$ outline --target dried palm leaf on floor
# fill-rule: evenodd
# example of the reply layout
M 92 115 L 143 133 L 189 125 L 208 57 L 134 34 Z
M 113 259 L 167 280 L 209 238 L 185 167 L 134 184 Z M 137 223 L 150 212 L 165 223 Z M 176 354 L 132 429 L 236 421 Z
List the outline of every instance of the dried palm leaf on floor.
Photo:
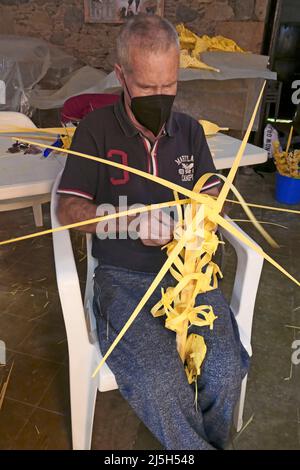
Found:
M 14 364 L 14 362 L 13 361 L 9 371 L 7 378 L 4 382 L 1 389 L 0 394 L 0 411 L 2 408 L 5 396 L 9 382 L 12 371 Z

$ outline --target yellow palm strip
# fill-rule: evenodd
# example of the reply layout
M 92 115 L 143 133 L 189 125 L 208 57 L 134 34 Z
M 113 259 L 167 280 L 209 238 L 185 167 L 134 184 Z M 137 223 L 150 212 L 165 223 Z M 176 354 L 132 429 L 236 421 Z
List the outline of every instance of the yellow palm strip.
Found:
M 91 160 L 129 172 L 145 178 L 153 182 L 155 182 L 161 185 L 186 196 L 200 203 L 206 203 L 213 208 L 217 203 L 211 198 L 207 199 L 207 195 L 201 194 L 197 194 L 193 191 L 185 188 L 175 183 L 169 181 L 163 178 L 156 176 L 135 168 L 119 163 L 115 162 L 102 158 L 67 149 L 59 149 L 60 154 L 61 152 L 81 157 L 87 159 Z M 38 142 L 34 142 L 23 138 L 13 137 L 16 141 L 38 146 L 42 148 L 52 149 L 58 151 L 58 148 L 53 146 L 43 144 Z
M 272 247 L 279 247 L 278 245 L 259 223 L 255 218 L 251 211 L 242 197 L 235 187 L 222 175 L 212 173 L 208 173 L 202 176 L 198 181 L 193 191 L 188 190 L 176 184 L 159 177 L 147 173 L 115 162 L 108 161 L 102 158 L 91 156 L 70 150 L 66 149 L 60 149 L 66 153 L 75 155 L 93 160 L 132 172 L 139 175 L 168 187 L 177 193 L 178 192 L 190 197 L 193 200 L 197 200 L 197 202 L 206 202 L 210 207 L 212 203 L 219 204 L 219 197 L 216 201 L 209 197 L 199 194 L 204 183 L 213 175 L 218 176 L 224 180 L 225 182 L 220 194 L 220 196 L 226 185 L 227 187 L 227 191 L 225 198 L 231 188 L 241 202 L 244 210 L 257 229 Z M 57 150 L 57 147 L 48 146 L 48 147 L 42 144 L 37 144 L 41 147 Z M 34 143 L 19 138 L 19 142 Z M 242 153 L 244 151 L 246 143 L 245 142 L 244 148 L 242 143 L 239 153 L 243 146 Z M 236 167 L 235 171 L 237 171 L 238 166 L 236 166 L 236 160 L 232 168 Z M 254 120 L 251 119 L 250 124 L 253 125 Z M 257 109 L 257 105 L 255 109 Z
M 73 135 L 75 132 L 76 128 L 75 127 L 65 128 L 67 127 L 39 128 L 34 127 L 30 128 L 24 127 L 4 126 L 0 128 L 0 134 L 11 133 L 19 133 L 17 132 L 25 133 L 38 133 L 55 134 L 53 135 L 62 134 Z M 67 131 L 65 130 L 68 129 Z
M 283 272 L 299 286 L 300 283 L 296 280 L 279 265 L 263 252 L 263 250 L 255 245 L 250 240 L 224 219 L 218 213 L 221 209 L 232 184 L 240 160 L 248 139 L 262 93 L 262 91 L 251 119 L 246 133 L 234 164 L 229 174 L 230 178 L 226 180 L 225 184 L 217 200 L 217 207 L 206 199 L 206 207 L 208 211 L 208 218 L 228 230 L 241 240 L 260 254 L 266 259 Z M 170 254 L 168 259 L 158 274 L 147 292 L 140 302 L 112 345 L 107 352 L 94 374 L 98 371 L 114 348 L 130 326 L 138 314 L 152 294 L 164 276 L 175 259 L 180 253 L 184 247 L 186 242 L 188 233 L 193 232 L 195 216 L 190 226 Z M 151 175 L 147 175 L 148 178 L 165 185 L 171 189 L 185 194 L 187 190 L 173 183 L 163 181 L 162 179 Z M 144 176 L 140 170 L 135 170 L 127 168 L 123 165 L 105 161 L 104 159 L 97 159 L 97 157 L 88 157 L 97 160 L 103 163 L 118 167 L 135 173 Z M 201 195 L 189 191 L 189 195 L 193 201 L 201 202 Z M 70 151 L 66 153 L 79 154 Z M 245 205 L 245 201 L 241 201 L 242 205 Z M 84 153 L 78 156 L 85 156 Z
M 0 242 L 0 246 L 28 239 L 46 235 L 56 232 L 75 228 L 99 222 L 113 219 L 128 215 L 133 215 L 139 212 L 144 212 L 161 208 L 176 206 L 179 204 L 180 207 L 191 202 L 191 199 L 178 199 L 175 201 L 171 201 L 163 203 L 152 204 L 139 209 L 131 209 L 127 211 L 123 211 L 116 214 L 108 214 L 110 215 L 89 219 L 58 227 L 54 229 L 49 229 L 18 237 Z M 300 211 L 261 205 L 257 204 L 251 204 L 246 202 L 245 205 L 257 208 L 262 208 L 268 210 L 275 210 L 285 212 L 290 212 L 300 214 Z M 267 221 L 259 221 L 260 224 L 265 224 L 276 225 L 283 228 L 287 228 L 285 226 Z M 232 219 L 233 221 L 240 222 L 252 222 L 252 220 L 240 219 Z M 228 199 L 225 201 L 241 205 L 243 204 L 239 201 Z M 214 196 L 208 196 L 215 198 Z M 181 215 L 181 221 L 182 219 L 182 213 Z
M 281 272 L 294 282 L 296 285 L 300 286 L 300 282 L 296 279 L 274 260 L 259 247 L 250 240 L 242 233 L 238 230 L 225 219 L 218 214 L 215 219 L 216 223 L 217 223 L 233 235 L 238 239 L 251 248 L 259 254 L 266 260 L 269 262 Z
M 216 287 L 215 283 L 210 287 L 211 278 L 214 277 L 213 270 L 213 263 L 211 263 L 211 257 L 218 244 L 216 235 L 206 228 L 214 225 L 209 222 L 209 214 L 203 212 L 198 212 L 197 204 L 192 201 L 191 205 L 187 206 L 185 216 L 185 221 L 188 226 L 192 226 L 194 237 L 186 241 L 184 257 L 184 264 L 181 270 L 182 277 L 175 288 L 169 288 L 164 296 L 162 296 L 162 304 L 167 315 L 166 327 L 176 331 L 176 339 L 178 352 L 181 358 L 182 362 L 188 361 L 187 370 L 193 369 L 194 363 L 191 358 L 187 360 L 188 329 L 191 324 L 196 324 L 195 320 L 200 322 L 199 326 L 211 325 L 216 317 L 212 316 L 208 322 L 197 319 L 196 313 L 204 313 L 205 306 L 194 308 L 196 297 L 200 292 L 206 292 Z M 157 312 L 160 304 L 156 304 L 151 311 L 152 314 Z M 202 272 L 203 266 L 209 264 L 205 273 Z M 203 221 L 203 233 L 199 232 L 202 226 Z M 208 208 L 206 212 L 215 212 Z M 170 306 L 174 301 L 174 309 Z
M 186 240 L 190 237 L 193 232 L 192 223 L 183 234 L 177 245 L 172 252 L 149 287 L 147 291 L 136 307 L 124 326 L 115 339 L 111 345 L 95 370 L 92 376 L 94 378 L 107 359 L 111 353 L 125 334 L 131 325 L 153 293 L 158 286 L 165 275 L 168 271 L 176 257 L 177 257 L 186 244 Z
M 228 183 L 228 192 L 230 189 L 234 193 L 251 221 L 256 228 L 272 247 L 279 248 L 279 246 L 273 239 L 260 224 L 257 220 L 244 199 L 240 193 L 231 182 L 231 184 Z M 197 193 L 201 191 L 201 189 L 208 179 L 212 177 L 212 176 L 216 176 L 224 180 L 226 185 L 227 180 L 223 175 L 215 173 L 207 173 L 201 176 L 195 185 L 193 190 Z M 218 198 L 214 198 L 214 199 L 218 201 Z
M 292 125 L 291 127 L 288 138 L 286 150 L 286 154 L 288 154 L 290 146 L 292 140 L 293 130 L 294 129 Z
M 267 206 L 258 204 L 246 202 L 246 203 L 248 207 L 261 208 L 266 210 L 270 210 L 284 212 L 298 214 L 300 214 L 300 210 L 290 209 L 275 207 L 271 206 Z M 224 201 L 228 202 L 241 205 L 241 203 L 242 202 L 230 199 L 228 199 L 228 198 Z M 215 199 L 217 199 L 217 196 L 211 196 Z
M 191 290 L 194 290 L 197 285 L 195 280 L 190 280 L 181 290 L 181 286 L 185 281 L 183 277 L 183 280 L 179 282 L 180 296 L 180 305 L 177 309 L 179 316 L 185 317 L 181 324 L 180 331 L 177 331 L 176 339 L 177 349 L 182 362 L 185 362 L 186 352 L 187 336 L 189 324 L 189 320 L 187 315 L 190 309 L 194 304 L 195 297 L 191 294 Z M 196 234 L 199 246 L 197 246 L 197 255 L 195 252 L 193 244 L 196 240 L 187 240 L 185 247 L 184 258 L 184 268 L 187 273 L 187 276 L 194 273 L 197 269 L 197 256 L 201 254 L 200 250 L 201 250 L 203 243 Z M 191 206 L 187 206 L 186 216 L 187 218 L 186 223 L 188 227 L 190 226 L 194 234 L 199 226 L 200 228 L 202 221 L 204 225 L 204 210 L 202 211 L 202 215 L 198 212 L 196 203 L 192 202 Z M 198 215 L 198 214 L 200 214 L 200 221 Z M 197 189 L 194 186 L 194 191 Z M 174 295 L 175 294 L 176 290 L 175 288 Z
M 246 147 L 255 119 L 263 94 L 266 83 L 265 81 L 262 88 L 260 93 L 252 115 L 247 129 L 238 152 L 232 167 L 227 177 L 224 185 L 220 192 L 220 193 L 217 199 L 217 211 L 220 212 L 224 204 L 226 198 L 230 189 L 230 185 L 232 185 L 238 168 L 242 157 Z
M 285 226 L 277 223 L 265 221 L 258 221 L 260 224 L 271 225 L 286 229 L 288 230 L 288 227 Z M 232 221 L 234 222 L 251 223 L 252 223 L 252 220 L 244 219 L 231 218 Z
M 152 316 L 160 316 L 165 314 L 167 318 L 164 326 L 176 333 L 177 348 L 183 363 L 187 362 L 185 368 L 189 383 L 195 382 L 200 373 L 200 366 L 205 356 L 206 348 L 204 339 L 199 335 L 188 335 L 189 326 L 196 325 L 201 327 L 208 326 L 211 330 L 216 317 L 211 306 L 203 305 L 194 308 L 197 295 L 202 292 L 206 292 L 217 287 L 217 281 L 215 277 L 217 267 L 211 260 L 212 255 L 215 251 L 219 242 L 216 235 L 210 230 L 215 224 L 211 223 L 208 216 L 204 221 L 204 235 L 198 231 L 201 227 L 203 212 L 198 213 L 196 219 L 198 226 L 192 228 L 195 239 L 188 239 L 184 248 L 185 252 L 184 258 L 185 262 L 179 270 L 181 274 L 176 287 L 169 287 L 166 292 L 162 291 L 162 298 L 151 310 Z M 192 216 L 197 210 L 195 203 L 186 207 L 185 220 L 187 225 L 193 226 Z M 167 247 L 169 256 L 177 242 L 175 238 Z M 205 273 L 201 271 L 206 264 L 207 268 Z M 175 235 L 181 233 L 175 228 Z M 198 317 L 203 315 L 204 319 Z M 211 280 L 214 281 L 211 287 Z
M 279 248 L 279 246 L 273 239 L 260 224 L 257 220 L 244 199 L 240 193 L 233 184 L 228 182 L 226 178 L 223 175 L 211 173 L 204 175 L 204 177 L 208 178 L 212 176 L 217 176 L 221 179 L 223 179 L 228 188 L 228 192 L 230 189 L 235 195 L 240 202 L 245 212 L 256 228 L 272 247 Z M 200 179 L 196 184 L 195 189 L 196 187 L 196 191 L 199 183 L 201 187 Z
M 162 279 L 179 253 L 181 252 L 185 245 L 185 237 L 182 237 L 159 273 L 148 291 L 138 305 L 128 321 L 125 325 L 98 367 L 94 374 L 94 376 L 104 362 L 130 326 L 151 295 Z M 300 283 L 295 279 L 277 263 L 264 253 L 262 249 L 253 244 L 249 239 L 232 226 L 224 219 L 220 215 L 216 214 L 215 210 L 211 208 L 210 209 L 207 204 L 206 209 L 209 213 L 208 216 L 220 225 L 235 235 L 239 239 L 256 251 L 298 285 L 300 285 Z M 106 219 L 120 216 L 128 214 L 128 210 L 122 213 L 105 216 Z M 86 220 L 75 224 L 71 224 L 67 227 L 73 227 L 87 224 Z M 55 231 L 66 229 L 66 227 L 57 227 L 59 228 L 46 231 L 47 234 Z M 104 218 L 91 219 L 96 222 L 97 221 Z M 179 201 L 173 201 L 174 205 L 178 204 Z M 191 231 L 193 228 L 193 222 L 190 226 Z M 32 236 L 36 235 L 40 235 L 40 233 L 36 234 L 32 234 Z M 160 207 L 164 204 L 169 204 L 167 203 L 162 203 Z M 198 196 L 197 194 L 193 194 L 193 196 Z M 24 236 L 19 238 L 24 239 Z M 132 210 L 133 213 L 136 210 Z M 2 242 L 3 245 L 6 242 Z
M 50 136 L 38 135 L 30 135 L 30 138 L 35 138 L 39 140 L 45 140 L 49 141 L 53 143 L 53 142 L 55 138 L 56 137 L 57 137 L 57 135 L 56 133 L 54 137 L 54 134 L 53 136 L 49 135 Z M 2 137 L 0 134 L 0 138 Z M 6 138 L 8 137 L 6 136 L 5 136 Z M 1 131 L 0 133 L 1 135 Z
M 206 195 L 203 195 L 196 193 L 164 179 L 127 166 L 119 163 L 108 161 L 102 158 L 86 155 L 79 152 L 71 151 L 73 150 L 62 149 L 65 153 L 77 155 L 78 156 L 96 161 L 128 171 L 144 177 L 185 195 L 198 202 L 204 203 L 208 206 L 215 208 L 213 202 L 217 202 L 213 198 Z M 261 250 L 260 253 L 263 257 L 285 274 L 298 285 L 299 285 L 298 281 L 290 275 L 279 265 Z M 20 138 L 20 141 L 50 149 L 52 146 L 47 146 L 37 142 L 28 141 Z M 78 226 L 82 226 L 88 224 L 85 221 L 65 226 L 67 228 L 75 228 Z M 10 240 L 10 243 L 35 236 L 39 236 L 41 232 L 16 239 Z M 249 244 L 248 238 L 246 243 L 256 251 L 258 250 L 254 243 Z M 53 229 L 43 232 L 52 233 L 58 229 Z M 9 242 L 1 242 L 0 245 L 8 243 Z M 224 224 L 226 221 L 220 216 L 220 220 L 224 220 Z M 62 230 L 66 228 L 63 227 L 58 227 Z M 52 149 L 57 150 L 56 146 Z M 230 230 L 233 232 L 233 226 Z M 219 224 L 223 227 L 222 223 Z M 240 236 L 237 237 L 241 240 Z M 241 203 L 242 205 L 246 203 Z
M 183 187 L 162 178 L 154 176 L 140 170 L 135 169 L 127 166 L 106 160 L 77 152 L 67 149 L 59 149 L 59 152 L 62 152 L 79 156 L 85 158 L 97 161 L 126 171 L 131 172 L 150 180 L 169 188 L 177 192 L 187 196 L 192 199 L 198 202 L 206 203 L 212 205 L 209 201 L 214 199 L 217 200 L 218 198 L 214 196 L 210 196 L 209 200 L 205 194 L 196 194 L 195 192 L 188 190 Z M 263 208 L 261 209 L 271 210 L 290 213 L 300 214 L 300 210 L 282 208 L 257 204 L 253 203 L 244 202 L 248 207 Z M 52 149 L 58 151 L 57 147 L 50 146 L 41 144 L 42 143 L 29 141 L 22 138 L 14 137 L 14 139 L 20 142 L 26 143 L 38 146 L 42 148 L 47 148 Z M 225 201 L 228 202 L 242 205 L 240 201 L 238 201 L 226 198 Z M 218 177 L 222 175 L 217 174 Z M 206 197 L 206 200 L 203 199 Z
M 165 294 L 163 293 L 161 301 L 152 308 L 151 313 L 157 316 L 161 314 L 158 310 L 162 305 L 165 314 L 167 315 L 166 327 L 176 332 L 177 348 L 180 356 L 183 362 L 187 359 L 187 344 L 188 338 L 187 333 L 189 323 L 194 324 L 198 324 L 198 326 L 205 326 L 210 325 L 211 329 L 214 321 L 217 318 L 212 311 L 207 314 L 204 311 L 206 306 L 201 306 L 202 314 L 204 314 L 205 320 L 198 320 L 199 309 L 192 308 L 194 304 L 192 298 L 194 299 L 196 294 L 200 292 L 195 286 L 195 279 L 200 278 L 196 273 L 186 274 L 182 272 L 183 277 L 175 288 L 169 288 Z M 193 354 L 188 356 L 190 358 L 187 363 L 187 372 L 190 383 L 195 380 L 200 373 L 200 369 L 195 367 L 193 360 L 194 354 L 201 353 L 196 343 L 192 348 Z M 211 218 L 216 220 L 216 214 L 218 223 L 224 226 L 220 221 L 221 217 L 213 210 L 208 208 L 207 219 Z M 189 271 L 189 268 L 196 270 L 185 256 L 185 260 L 184 271 Z M 207 277 L 209 282 L 213 271 L 208 269 L 203 277 Z M 239 236 L 240 232 L 236 230 L 235 236 L 239 238 L 246 243 L 247 238 Z M 189 258 L 195 259 L 193 253 L 189 252 Z M 188 239 L 185 247 L 186 255 L 189 241 Z M 176 299 L 180 298 L 179 305 L 176 306 Z M 258 247 L 257 251 L 261 254 L 264 252 Z M 175 304 L 175 309 L 170 306 L 173 301 Z M 191 295 L 191 290 L 194 286 L 194 295 Z M 271 258 L 267 255 L 266 259 L 270 261 Z M 285 270 L 285 274 L 292 278 Z M 279 267 L 276 261 L 274 266 Z M 204 352 L 202 359 L 204 359 L 205 354 Z M 246 244 L 252 245 L 252 242 Z M 228 230 L 232 231 L 225 225 Z M 186 292 L 185 296 L 181 295 Z M 193 222 L 189 225 L 193 226 Z M 213 288 L 217 287 L 214 284 Z M 199 336 L 198 341 L 201 341 Z M 207 287 L 205 290 L 209 290 Z
M 178 223 L 181 227 L 183 223 L 183 219 L 182 206 L 178 205 L 179 206 L 176 206 L 178 218 Z M 180 201 L 180 199 L 177 191 L 173 191 L 174 195 L 174 198 L 176 201 Z

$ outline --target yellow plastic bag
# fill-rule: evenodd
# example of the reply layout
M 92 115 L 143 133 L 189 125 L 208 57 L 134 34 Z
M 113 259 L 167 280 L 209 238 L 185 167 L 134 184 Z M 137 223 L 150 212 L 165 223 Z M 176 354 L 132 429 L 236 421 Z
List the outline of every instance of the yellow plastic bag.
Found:
M 228 38 L 221 36 L 210 37 L 206 35 L 200 37 L 191 31 L 182 24 L 175 26 L 179 36 L 180 47 L 181 51 L 180 56 L 180 68 L 193 68 L 204 69 L 219 72 L 221 71 L 204 63 L 201 59 L 201 54 L 206 51 L 215 51 L 238 52 L 246 52 L 238 46 L 236 42 Z

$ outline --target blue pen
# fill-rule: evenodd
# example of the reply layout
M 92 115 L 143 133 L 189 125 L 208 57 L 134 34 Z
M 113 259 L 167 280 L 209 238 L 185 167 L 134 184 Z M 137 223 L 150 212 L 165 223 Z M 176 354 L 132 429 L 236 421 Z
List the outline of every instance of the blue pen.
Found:
M 63 147 L 63 143 L 60 137 L 51 145 L 58 148 L 62 148 Z M 54 149 L 51 149 L 47 148 L 43 153 L 43 155 L 46 159 L 49 155 L 53 150 Z

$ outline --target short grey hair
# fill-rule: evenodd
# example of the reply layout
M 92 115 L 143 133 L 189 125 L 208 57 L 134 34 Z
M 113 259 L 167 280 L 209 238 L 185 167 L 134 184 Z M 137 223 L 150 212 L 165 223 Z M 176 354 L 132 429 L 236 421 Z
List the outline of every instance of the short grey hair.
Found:
M 117 39 L 117 59 L 119 64 L 127 71 L 131 71 L 130 48 L 133 47 L 137 47 L 146 53 L 149 52 L 166 52 L 172 47 L 179 49 L 179 39 L 175 28 L 169 21 L 157 15 L 143 14 L 138 14 L 126 22 L 121 31 Z

